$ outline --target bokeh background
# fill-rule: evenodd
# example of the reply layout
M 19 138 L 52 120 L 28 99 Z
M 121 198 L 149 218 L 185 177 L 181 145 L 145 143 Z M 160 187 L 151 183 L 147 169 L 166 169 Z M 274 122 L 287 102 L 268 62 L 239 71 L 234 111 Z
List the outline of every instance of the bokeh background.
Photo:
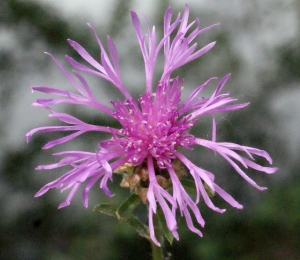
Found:
M 142 1 L 118 0 L 107 1 L 79 0 L 66 1 L 54 0 L 0 0 L 0 227 L 0 259 L 44 260 L 61 259 L 71 260 L 84 259 L 150 259 L 150 248 L 147 241 L 139 237 L 128 225 L 120 225 L 116 219 L 92 212 L 93 206 L 99 203 L 109 202 L 118 205 L 130 192 L 119 187 L 120 179 L 115 178 L 110 187 L 116 195 L 109 200 L 95 184 L 90 194 L 89 209 L 83 208 L 79 192 L 69 207 L 58 210 L 57 207 L 67 194 L 53 189 L 38 199 L 33 196 L 44 184 L 59 176 L 60 171 L 34 171 L 35 166 L 54 162 L 51 153 L 69 149 L 84 149 L 90 151 L 97 149 L 97 143 L 103 136 L 87 135 L 73 142 L 48 151 L 41 151 L 41 147 L 49 140 L 60 136 L 60 134 L 36 134 L 28 145 L 25 140 L 25 133 L 35 127 L 59 123 L 47 117 L 47 111 L 29 106 L 40 94 L 30 92 L 30 86 L 47 85 L 69 90 L 70 85 L 44 51 L 52 52 L 62 63 L 65 53 L 79 59 L 65 39 L 70 38 L 80 43 L 95 57 L 99 57 L 98 45 L 86 23 L 92 23 L 96 28 L 101 39 L 105 42 L 107 33 L 113 38 L 118 49 L 120 57 L 121 74 L 125 84 L 136 97 L 144 90 L 144 75 L 141 56 L 130 18 L 129 9 L 135 10 L 141 17 L 145 14 L 151 24 L 155 24 L 157 32 L 161 35 L 164 13 L 167 6 L 172 6 L 174 14 L 183 11 L 186 2 L 191 8 L 190 21 L 199 17 L 203 27 L 218 22 L 219 26 L 198 37 L 199 47 L 217 39 L 217 45 L 206 55 L 175 72 L 185 79 L 185 95 L 212 76 L 222 77 L 229 72 L 233 73 L 225 88 L 241 102 L 251 101 L 250 105 L 242 110 L 217 116 L 218 141 L 228 141 L 260 148 L 268 151 L 279 169 L 277 173 L 270 176 L 252 171 L 247 171 L 261 186 L 268 186 L 268 191 L 260 192 L 248 184 L 219 157 L 203 149 L 196 150 L 188 156 L 203 167 L 215 173 L 219 184 L 245 206 L 243 210 L 233 209 L 216 196 L 213 200 L 215 204 L 228 210 L 221 215 L 208 209 L 202 202 L 200 206 L 206 221 L 203 239 L 188 230 L 183 220 L 179 220 L 180 241 L 167 248 L 169 259 L 240 260 L 261 259 L 265 260 L 300 259 L 300 176 L 299 171 L 300 145 L 300 0 L 231 0 Z M 104 102 L 121 97 L 110 85 L 98 78 L 86 76 L 95 94 Z M 111 124 L 108 119 L 89 109 L 71 106 L 61 106 L 62 110 L 94 123 Z M 197 136 L 209 138 L 211 131 L 211 118 L 202 118 L 194 132 Z M 156 76 L 158 80 L 160 69 L 158 65 Z

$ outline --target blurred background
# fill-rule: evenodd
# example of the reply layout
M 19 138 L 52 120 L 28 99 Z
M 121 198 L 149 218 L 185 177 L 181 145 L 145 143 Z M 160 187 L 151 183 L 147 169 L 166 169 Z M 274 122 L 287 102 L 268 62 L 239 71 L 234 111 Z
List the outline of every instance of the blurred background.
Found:
M 120 179 L 115 178 L 110 187 L 115 194 L 114 199 L 108 199 L 96 184 L 90 193 L 89 209 L 83 208 L 79 191 L 69 207 L 58 210 L 58 206 L 68 194 L 53 189 L 41 197 L 34 199 L 34 194 L 44 185 L 63 173 L 58 171 L 34 171 L 37 165 L 56 162 L 51 153 L 68 149 L 94 151 L 101 136 L 87 135 L 75 141 L 46 151 L 41 151 L 43 144 L 61 134 L 36 134 L 27 145 L 24 134 L 35 127 L 60 124 L 47 116 L 47 111 L 29 105 L 42 95 L 30 92 L 30 86 L 45 85 L 68 90 L 72 87 L 48 56 L 42 52 L 50 52 L 64 64 L 64 55 L 68 54 L 82 62 L 65 40 L 70 38 L 80 43 L 96 58 L 99 54 L 97 43 L 86 23 L 92 23 L 96 28 L 99 36 L 106 45 L 106 34 L 111 35 L 119 52 L 121 72 L 124 83 L 135 97 L 143 93 L 144 87 L 143 63 L 130 18 L 129 9 L 135 10 L 142 20 L 145 13 L 151 25 L 155 24 L 158 35 L 162 35 L 163 16 L 167 6 L 172 6 L 174 15 L 183 11 L 186 3 L 190 6 L 190 21 L 200 18 L 202 28 L 217 22 L 221 25 L 197 37 L 199 47 L 217 39 L 217 44 L 208 54 L 176 71 L 185 81 L 185 95 L 212 76 L 222 77 L 229 72 L 233 74 L 224 89 L 241 102 L 251 101 L 250 105 L 242 110 L 219 115 L 217 119 L 218 128 L 217 137 L 219 141 L 234 142 L 267 150 L 274 160 L 274 166 L 279 167 L 278 173 L 270 176 L 252 171 L 246 171 L 259 185 L 268 187 L 268 191 L 260 192 L 248 184 L 219 157 L 203 149 L 195 150 L 189 155 L 193 161 L 216 174 L 218 184 L 231 194 L 244 206 L 243 210 L 233 209 L 216 196 L 212 199 L 216 205 L 228 209 L 223 215 L 210 211 L 202 202 L 199 206 L 206 221 L 202 239 L 188 230 L 183 219 L 179 219 L 180 240 L 167 247 L 170 259 L 238 260 L 267 259 L 300 259 L 300 177 L 299 172 L 300 148 L 300 37 L 300 0 L 235 0 L 137 1 L 123 0 L 104 1 L 82 0 L 63 1 L 57 0 L 1 0 L 0 5 L 0 219 L 0 259 L 20 259 L 24 260 L 45 259 L 90 259 L 151 259 L 151 251 L 147 241 L 139 237 L 130 226 L 118 224 L 117 219 L 91 212 L 96 204 L 109 202 L 118 205 L 130 192 L 119 187 Z M 109 84 L 98 78 L 86 76 L 96 96 L 106 103 L 121 96 Z M 60 106 L 61 110 L 96 124 L 113 124 L 96 111 L 75 106 Z M 193 133 L 200 137 L 210 138 L 211 128 L 211 118 L 203 118 Z M 156 72 L 156 80 L 160 75 L 160 64 Z M 214 85 L 210 85 L 207 95 L 214 90 Z

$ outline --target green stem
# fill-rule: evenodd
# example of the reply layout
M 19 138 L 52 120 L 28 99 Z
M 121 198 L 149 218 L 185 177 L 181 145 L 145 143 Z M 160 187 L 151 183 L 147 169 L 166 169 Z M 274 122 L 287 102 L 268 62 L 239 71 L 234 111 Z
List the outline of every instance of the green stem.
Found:
M 164 260 L 163 245 L 164 247 L 164 237 L 161 229 L 161 225 L 157 214 L 154 214 L 153 218 L 155 234 L 157 238 L 161 245 L 160 247 L 155 244 L 150 238 L 150 240 L 152 251 L 152 259 L 155 260 Z
M 155 260 L 164 260 L 163 250 L 162 247 L 158 247 L 151 239 L 150 244 L 151 242 L 152 254 L 152 259 Z

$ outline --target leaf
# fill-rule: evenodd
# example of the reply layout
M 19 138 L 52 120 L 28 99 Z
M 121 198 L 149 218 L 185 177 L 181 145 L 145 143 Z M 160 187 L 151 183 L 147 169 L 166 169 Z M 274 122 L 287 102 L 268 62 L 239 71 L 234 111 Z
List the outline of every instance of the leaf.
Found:
M 184 178 L 180 179 L 180 181 L 186 191 L 189 195 L 197 195 L 197 192 L 196 187 L 194 181 L 187 179 L 182 179 Z
M 148 227 L 138 220 L 136 217 L 132 216 L 131 217 L 127 219 L 127 221 L 135 230 L 139 235 L 147 239 L 150 239 Z
M 158 219 L 160 223 L 161 227 L 161 231 L 162 231 L 165 237 L 168 241 L 170 244 L 171 245 L 172 245 L 174 238 L 173 234 L 172 233 L 167 226 L 166 222 L 165 217 L 161 208 L 159 206 L 157 209 L 157 213 Z
M 209 197 L 214 197 L 215 195 L 215 191 L 211 190 L 209 186 L 204 182 L 204 187 Z
M 196 187 L 194 181 L 187 179 L 181 179 L 180 181 L 184 188 L 190 196 L 191 195 L 196 195 L 197 193 Z M 209 197 L 213 197 L 215 196 L 215 192 L 210 189 L 208 185 L 204 182 L 203 181 L 203 185 Z
M 127 223 L 132 226 L 139 235 L 149 240 L 150 239 L 148 227 L 141 222 L 135 217 L 132 215 L 131 215 L 125 219 L 124 218 L 120 218 L 117 214 L 118 209 L 116 206 L 108 204 L 100 204 L 96 206 L 95 206 L 93 210 L 95 212 L 108 215 L 111 216 L 116 217 L 118 218 L 120 222 L 125 222 L 123 221 L 127 220 Z M 133 211 L 135 209 L 133 208 L 129 208 Z M 125 209 L 123 205 L 123 207 L 121 211 Z M 126 214 L 130 214 L 128 212 L 128 210 Z M 124 203 L 119 207 L 120 208 Z M 130 195 L 129 199 L 131 197 Z M 128 199 L 125 201 L 126 202 Z
M 125 221 L 129 218 L 131 217 L 133 212 L 136 208 L 142 201 L 139 196 L 134 193 L 133 193 L 120 205 L 116 212 L 116 214 L 119 220 L 121 221 Z
M 95 212 L 108 215 L 111 216 L 117 217 L 117 207 L 113 205 L 107 204 L 100 204 L 96 206 L 95 206 L 93 210 Z

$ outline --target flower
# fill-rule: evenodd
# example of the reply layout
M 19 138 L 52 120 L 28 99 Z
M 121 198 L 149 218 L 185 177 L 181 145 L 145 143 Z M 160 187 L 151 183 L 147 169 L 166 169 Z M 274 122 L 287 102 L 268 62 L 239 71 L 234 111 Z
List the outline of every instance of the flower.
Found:
M 194 90 L 182 104 L 181 95 L 184 83 L 179 77 L 172 78 L 171 74 L 176 69 L 208 52 L 215 45 L 215 41 L 198 50 L 193 40 L 202 33 L 216 26 L 216 24 L 202 29 L 198 20 L 188 24 L 189 10 L 187 5 L 182 15 L 178 14 L 174 22 L 171 22 L 172 8 L 167 8 L 164 19 L 164 36 L 158 43 L 154 27 L 147 26 L 147 34 L 144 34 L 137 14 L 131 10 L 132 21 L 145 64 L 146 88 L 137 101 L 133 98 L 123 84 L 120 75 L 117 50 L 112 40 L 107 38 L 109 54 L 105 50 L 93 27 L 89 24 L 98 42 L 102 57 L 98 62 L 77 42 L 68 39 L 70 44 L 91 67 L 79 63 L 67 55 L 66 59 L 76 70 L 70 75 L 51 54 L 47 53 L 79 93 L 75 93 L 46 86 L 35 86 L 30 89 L 61 97 L 57 99 L 38 99 L 33 105 L 47 109 L 51 116 L 68 125 L 62 126 L 49 126 L 36 128 L 27 133 L 27 141 L 36 132 L 72 131 L 73 133 L 61 138 L 48 142 L 42 149 L 48 149 L 71 140 L 82 134 L 92 131 L 110 133 L 112 138 L 98 142 L 99 151 L 95 152 L 75 151 L 65 151 L 52 154 L 65 157 L 55 164 L 38 166 L 37 170 L 48 170 L 68 165 L 72 169 L 59 178 L 47 184 L 37 192 L 36 197 L 40 196 L 52 188 L 72 189 L 67 198 L 58 208 L 68 206 L 80 185 L 85 182 L 82 194 L 84 207 L 88 207 L 88 192 L 96 182 L 100 182 L 100 187 L 108 196 L 112 196 L 107 186 L 108 180 L 112 180 L 113 173 L 124 173 L 124 179 L 121 185 L 135 191 L 148 206 L 150 236 L 155 244 L 160 245 L 155 236 L 153 222 L 153 214 L 156 214 L 158 206 L 162 209 L 169 229 L 178 240 L 176 215 L 177 209 L 184 216 L 189 229 L 202 237 L 202 233 L 192 223 L 191 211 L 199 225 L 204 227 L 204 221 L 197 205 L 201 196 L 209 208 L 221 213 L 226 210 L 215 207 L 207 193 L 215 192 L 232 206 L 241 210 L 242 206 L 235 199 L 216 184 L 212 173 L 192 163 L 183 153 L 183 148 L 191 150 L 196 145 L 203 146 L 219 154 L 248 182 L 259 190 L 265 190 L 248 177 L 241 167 L 250 168 L 270 174 L 275 172 L 278 168 L 264 167 L 254 162 L 254 155 L 263 157 L 272 165 L 272 160 L 266 151 L 231 143 L 216 141 L 216 123 L 213 115 L 218 112 L 223 112 L 241 109 L 249 104 L 231 104 L 236 100 L 227 94 L 220 93 L 231 74 L 224 76 L 219 82 L 213 94 L 209 98 L 199 97 L 201 91 L 215 78 L 211 78 Z M 110 116 L 119 122 L 120 128 L 92 125 L 84 122 L 68 114 L 57 112 L 50 107 L 62 103 L 67 103 L 92 107 Z M 78 71 L 94 75 L 111 82 L 124 96 L 124 100 L 111 101 L 112 107 L 101 104 L 93 94 L 84 78 Z M 212 115 L 212 141 L 196 137 L 188 132 L 203 115 Z M 164 56 L 164 68 L 160 80 L 153 89 L 153 74 L 158 55 L 163 50 Z M 181 179 L 186 173 L 193 179 L 197 193 L 194 201 L 185 189 Z M 248 158 L 239 154 L 244 153 Z

